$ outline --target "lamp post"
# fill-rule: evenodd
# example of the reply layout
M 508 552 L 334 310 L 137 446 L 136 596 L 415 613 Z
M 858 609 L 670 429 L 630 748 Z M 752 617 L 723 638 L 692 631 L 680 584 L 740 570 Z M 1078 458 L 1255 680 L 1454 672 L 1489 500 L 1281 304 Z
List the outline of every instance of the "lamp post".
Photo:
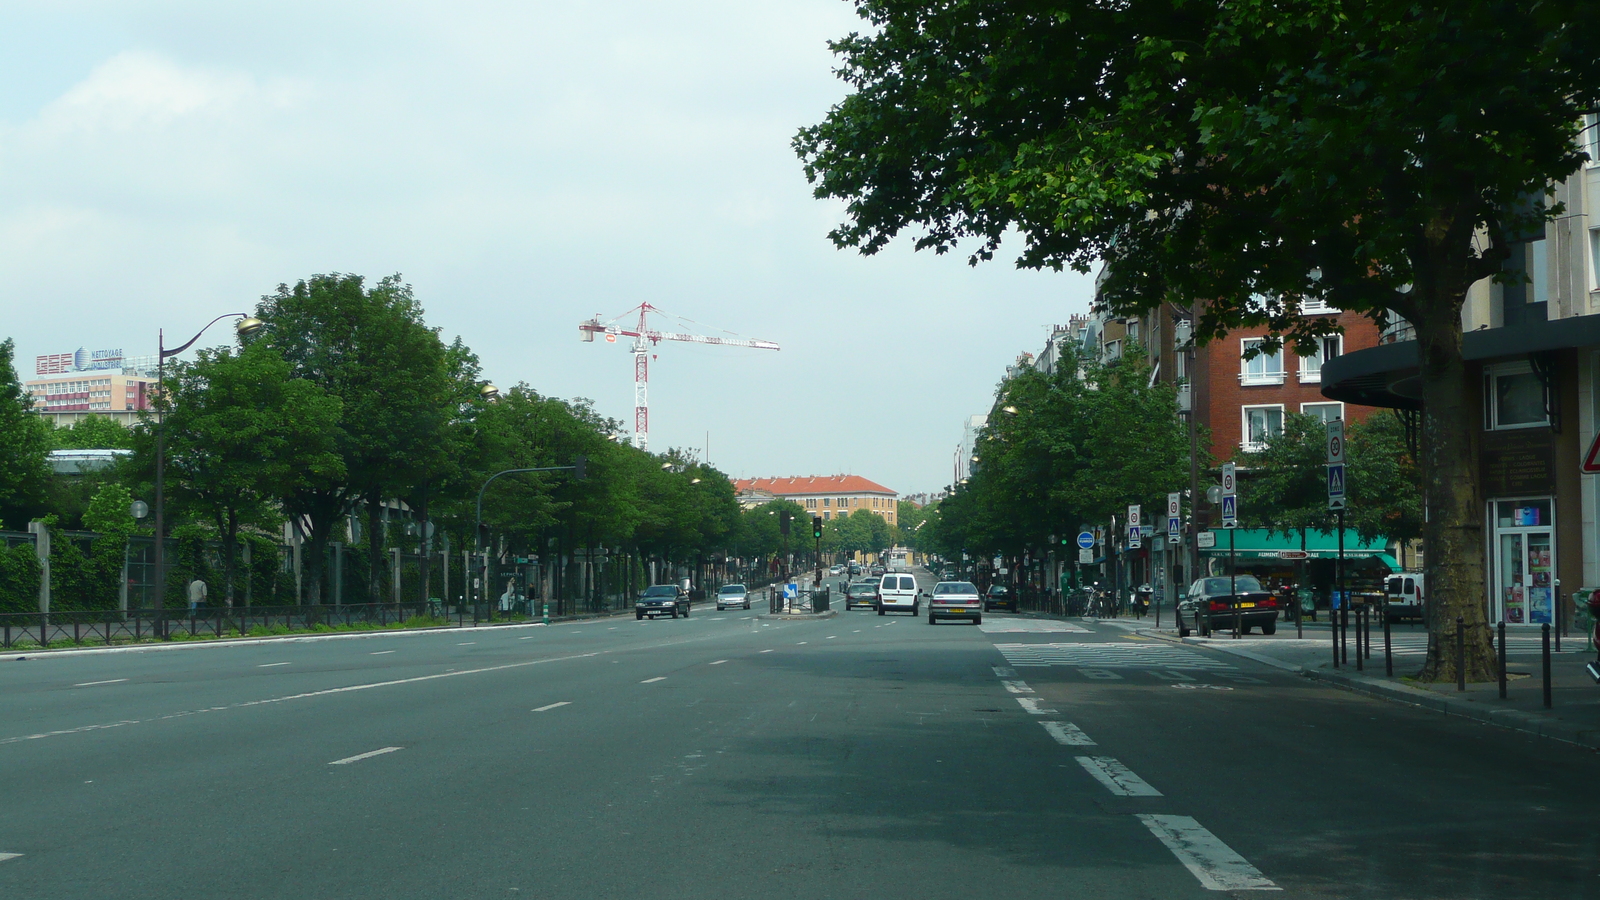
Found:
M 482 529 L 482 505 L 484 494 L 490 483 L 507 474 L 564 471 L 573 471 L 576 479 L 581 481 L 586 479 L 586 457 L 582 454 L 578 454 L 573 465 L 561 466 L 507 469 L 492 474 L 483 484 L 478 494 L 475 513 L 474 544 L 478 559 L 478 567 L 480 575 L 480 596 L 485 601 L 486 611 L 491 621 L 493 617 L 488 602 L 487 560 L 483 552 Z M 474 602 L 474 616 L 476 621 L 476 602 Z M 548 598 L 546 598 L 546 607 L 548 610 Z M 483 395 L 489 396 L 486 390 Z
M 164 397 L 158 397 L 155 436 L 155 503 L 154 507 L 155 579 L 155 618 L 152 633 L 161 638 L 167 637 L 164 610 L 164 599 L 166 583 L 164 532 Z M 245 313 L 230 313 L 219 316 L 208 323 L 188 341 L 170 351 L 164 347 L 164 331 L 158 328 L 158 395 L 164 386 L 164 363 L 167 358 L 178 355 L 189 348 L 213 325 L 226 318 L 237 318 L 241 320 L 234 327 L 240 337 L 252 336 L 266 326 L 264 322 Z

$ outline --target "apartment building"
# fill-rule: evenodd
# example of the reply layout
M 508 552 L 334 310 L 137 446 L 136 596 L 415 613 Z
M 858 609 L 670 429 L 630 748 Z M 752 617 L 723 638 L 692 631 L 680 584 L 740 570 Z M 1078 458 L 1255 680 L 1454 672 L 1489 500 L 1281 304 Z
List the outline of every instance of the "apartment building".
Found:
M 35 411 L 51 420 L 56 427 L 67 427 L 82 418 L 93 415 L 107 416 L 126 426 L 136 425 L 140 413 L 151 408 L 156 379 L 148 376 L 100 370 L 88 370 L 41 377 L 26 381 L 23 385 L 33 399 Z
M 752 508 L 775 499 L 790 500 L 799 504 L 810 514 L 820 516 L 826 521 L 838 516 L 848 515 L 859 509 L 867 509 L 885 518 L 890 525 L 896 525 L 898 496 L 895 491 L 857 475 L 837 475 L 833 476 L 799 476 L 783 478 L 734 479 L 736 497 L 744 508 Z

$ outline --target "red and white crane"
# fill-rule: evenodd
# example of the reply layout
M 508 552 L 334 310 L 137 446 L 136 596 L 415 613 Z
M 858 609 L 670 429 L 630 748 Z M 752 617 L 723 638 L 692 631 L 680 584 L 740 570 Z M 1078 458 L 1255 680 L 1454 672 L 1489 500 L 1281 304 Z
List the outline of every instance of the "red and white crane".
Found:
M 633 444 L 640 449 L 648 449 L 648 361 L 651 349 L 660 341 L 675 341 L 776 350 L 781 348 L 772 341 L 752 340 L 735 337 L 718 337 L 685 332 L 664 332 L 650 328 L 647 321 L 647 313 L 667 314 L 646 302 L 608 321 L 601 321 L 598 314 L 592 319 L 580 323 L 579 328 L 584 342 L 594 342 L 596 334 L 602 334 L 607 343 L 616 343 L 619 337 L 633 337 L 632 350 L 635 360 L 635 415 Z M 616 322 L 638 312 L 638 321 L 634 330 L 627 330 Z

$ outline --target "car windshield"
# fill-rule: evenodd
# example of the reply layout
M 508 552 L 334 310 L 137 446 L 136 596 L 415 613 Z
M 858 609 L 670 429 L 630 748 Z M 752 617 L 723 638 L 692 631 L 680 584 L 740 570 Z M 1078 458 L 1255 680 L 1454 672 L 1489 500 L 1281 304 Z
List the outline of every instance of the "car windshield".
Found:
M 678 590 L 675 586 L 669 585 L 656 585 L 646 589 L 644 596 L 649 597 L 672 597 L 676 596 Z
M 962 582 L 946 582 L 935 585 L 934 594 L 973 594 L 977 593 L 976 587 L 970 583 Z
M 1242 592 L 1263 590 L 1261 584 L 1254 576 L 1246 575 L 1239 575 L 1233 578 L 1225 577 L 1212 577 L 1203 579 L 1203 587 L 1201 593 L 1205 596 L 1218 596 L 1230 594 L 1234 589 L 1235 583 L 1237 591 Z
M 746 593 L 746 589 L 744 585 L 725 585 L 719 590 L 719 594 L 726 595 L 738 595 Z

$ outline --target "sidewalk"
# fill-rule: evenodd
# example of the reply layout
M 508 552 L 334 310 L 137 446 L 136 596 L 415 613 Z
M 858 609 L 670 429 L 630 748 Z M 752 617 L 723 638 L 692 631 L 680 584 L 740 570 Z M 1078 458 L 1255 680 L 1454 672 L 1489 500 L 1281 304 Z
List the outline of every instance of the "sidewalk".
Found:
M 1468 684 L 1465 692 L 1458 692 L 1455 684 L 1425 684 L 1412 680 L 1425 661 L 1427 634 L 1419 624 L 1396 625 L 1391 630 L 1394 677 L 1386 677 L 1382 629 L 1373 628 L 1371 655 L 1357 670 L 1355 626 L 1351 624 L 1347 663 L 1335 669 L 1328 624 L 1305 622 L 1303 638 L 1297 639 L 1293 622 L 1280 622 L 1275 636 L 1252 634 L 1235 639 L 1226 631 L 1209 638 L 1180 637 L 1166 621 L 1158 630 L 1150 620 L 1108 620 L 1137 633 L 1164 640 L 1199 645 L 1226 652 L 1361 692 L 1600 750 L 1600 690 L 1583 667 L 1597 656 L 1583 634 L 1566 635 L 1557 654 L 1552 634 L 1551 673 L 1552 708 L 1544 709 L 1541 640 L 1538 631 L 1507 629 L 1507 699 L 1499 699 L 1497 682 Z

